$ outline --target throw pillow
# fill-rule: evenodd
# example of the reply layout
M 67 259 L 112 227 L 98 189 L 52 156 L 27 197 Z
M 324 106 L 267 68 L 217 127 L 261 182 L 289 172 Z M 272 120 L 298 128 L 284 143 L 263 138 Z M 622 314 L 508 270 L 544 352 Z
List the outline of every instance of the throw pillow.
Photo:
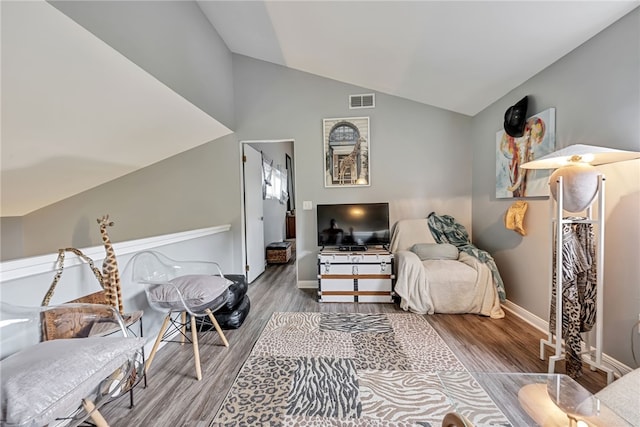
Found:
M 180 276 L 175 278 L 166 283 L 150 285 L 148 290 L 149 302 L 162 308 L 173 310 L 184 310 L 183 300 L 191 310 L 198 311 L 205 308 L 216 309 L 218 305 L 224 303 L 225 291 L 233 282 L 223 277 L 211 275 L 198 275 L 197 274 Z
M 14 354 L 0 362 L 1 392 L 1 425 L 30 425 L 39 426 L 53 423 L 55 419 L 70 416 L 81 404 L 81 399 L 86 397 L 102 382 L 144 345 L 144 338 L 102 337 L 64 339 L 45 341 Z
M 457 260 L 459 255 L 459 251 L 454 245 L 446 243 L 439 244 L 437 243 L 423 243 L 414 245 L 409 249 L 415 253 L 422 261 L 427 260 Z

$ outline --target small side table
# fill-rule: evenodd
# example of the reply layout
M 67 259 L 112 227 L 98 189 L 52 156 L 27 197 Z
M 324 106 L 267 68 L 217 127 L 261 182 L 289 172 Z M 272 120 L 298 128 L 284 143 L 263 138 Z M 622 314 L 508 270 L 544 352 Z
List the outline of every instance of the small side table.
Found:
M 440 372 L 439 377 L 446 384 L 459 384 L 459 375 L 473 375 L 473 379 L 486 393 L 486 401 L 492 403 L 513 426 L 530 425 L 576 425 L 579 420 L 590 426 L 596 425 L 601 426 L 632 427 L 629 423 L 567 375 L 561 374 L 517 373 L 454 373 Z M 473 423 L 478 423 L 482 420 L 486 420 L 486 416 L 473 401 L 472 395 L 458 387 L 445 387 L 448 396 L 454 404 L 456 412 L 465 416 Z

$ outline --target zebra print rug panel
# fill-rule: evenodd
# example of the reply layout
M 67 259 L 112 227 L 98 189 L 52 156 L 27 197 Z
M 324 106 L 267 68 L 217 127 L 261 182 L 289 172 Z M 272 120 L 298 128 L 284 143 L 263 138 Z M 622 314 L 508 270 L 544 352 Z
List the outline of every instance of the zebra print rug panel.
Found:
M 258 340 L 211 424 L 217 426 L 265 425 L 276 426 L 402 427 L 407 426 L 439 427 L 446 413 L 456 410 L 463 413 L 477 426 L 508 426 L 506 419 L 423 316 L 407 313 L 365 314 L 359 313 L 274 313 Z

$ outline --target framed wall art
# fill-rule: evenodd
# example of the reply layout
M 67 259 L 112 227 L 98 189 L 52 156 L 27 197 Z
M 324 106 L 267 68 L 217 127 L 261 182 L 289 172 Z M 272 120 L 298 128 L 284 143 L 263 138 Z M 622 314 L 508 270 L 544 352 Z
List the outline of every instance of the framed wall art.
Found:
M 550 174 L 549 170 L 530 170 L 521 169 L 520 165 L 555 151 L 555 108 L 550 108 L 527 119 L 523 136 L 518 138 L 510 136 L 503 130 L 498 131 L 496 135 L 496 198 L 544 197 L 549 195 L 548 181 Z
M 370 185 L 370 144 L 369 117 L 355 117 L 353 118 L 335 118 L 323 119 L 323 143 L 324 165 L 324 179 L 325 187 L 357 187 Z

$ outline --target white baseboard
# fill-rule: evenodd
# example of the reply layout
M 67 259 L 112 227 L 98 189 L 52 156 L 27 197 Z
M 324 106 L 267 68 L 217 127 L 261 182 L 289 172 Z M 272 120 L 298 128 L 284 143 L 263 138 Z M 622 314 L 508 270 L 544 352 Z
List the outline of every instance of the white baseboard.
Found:
M 507 300 L 502 304 L 502 308 L 510 312 L 523 320 L 542 332 L 542 333 L 546 334 L 548 330 L 548 322 L 530 312 L 508 300 Z
M 501 304 L 503 308 L 531 325 L 546 335 L 548 334 L 548 322 L 540 318 L 532 313 L 508 300 Z M 625 375 L 633 370 L 632 368 L 604 353 L 602 355 L 602 362 L 603 364 L 621 375 Z

